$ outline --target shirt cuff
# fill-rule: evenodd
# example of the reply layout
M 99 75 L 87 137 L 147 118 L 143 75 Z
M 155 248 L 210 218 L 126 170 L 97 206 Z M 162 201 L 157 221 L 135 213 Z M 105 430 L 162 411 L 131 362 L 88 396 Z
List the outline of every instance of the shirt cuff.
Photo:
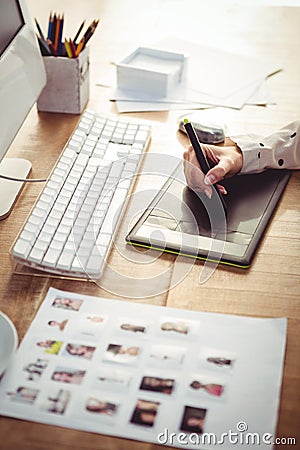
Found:
M 230 139 L 235 142 L 242 152 L 243 156 L 243 164 L 241 169 L 240 174 L 253 173 L 257 173 L 262 172 L 265 168 L 267 163 L 269 149 L 264 146 L 262 148 L 259 144 L 258 137 L 253 135 L 247 135 L 243 136 L 231 136 Z

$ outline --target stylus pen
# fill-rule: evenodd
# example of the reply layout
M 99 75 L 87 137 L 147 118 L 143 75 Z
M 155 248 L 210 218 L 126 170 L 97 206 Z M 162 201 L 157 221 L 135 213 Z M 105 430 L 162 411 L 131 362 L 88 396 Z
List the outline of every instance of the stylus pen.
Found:
M 210 169 L 211 168 L 205 155 L 201 147 L 201 145 L 199 141 L 193 126 L 188 120 L 189 119 L 184 119 L 184 126 L 191 143 L 196 155 L 196 157 L 201 167 L 202 172 L 206 175 Z M 223 208 L 226 213 L 227 208 L 223 196 L 217 187 L 213 185 L 212 188 L 213 193 L 216 192 L 219 197 L 223 207 Z

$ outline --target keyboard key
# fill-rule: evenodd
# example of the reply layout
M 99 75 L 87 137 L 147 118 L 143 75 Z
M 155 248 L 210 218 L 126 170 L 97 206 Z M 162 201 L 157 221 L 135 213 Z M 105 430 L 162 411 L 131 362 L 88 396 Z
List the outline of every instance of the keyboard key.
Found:
M 41 263 L 42 260 L 44 255 L 44 251 L 41 250 L 36 248 L 33 248 L 30 253 L 28 259 L 33 262 L 36 263 Z
M 66 271 L 70 270 L 74 257 L 74 253 L 64 251 L 61 255 L 58 261 L 56 268 L 59 270 Z
M 94 253 L 90 257 L 86 267 L 87 274 L 91 277 L 98 277 L 100 274 L 105 261 L 105 257 L 107 252 L 107 247 L 103 246 L 101 247 L 97 247 L 97 248 Z
M 30 242 L 26 240 L 26 241 L 20 238 L 19 238 L 14 246 L 13 253 L 15 257 L 20 258 L 27 258 L 28 255 L 32 247 Z
M 96 242 L 97 246 L 106 246 L 106 248 L 109 244 L 111 239 L 111 234 L 105 234 L 102 230 L 98 237 Z
M 101 232 L 103 233 L 107 233 L 112 234 L 124 204 L 127 194 L 127 190 L 122 188 L 117 188 L 115 192 L 106 215 L 105 219 L 101 228 Z
M 50 267 L 55 267 L 60 255 L 61 251 L 57 249 L 50 248 L 47 252 L 43 260 L 43 264 L 44 264 Z
M 141 143 L 147 141 L 148 137 L 148 132 L 140 130 L 139 130 L 135 136 L 135 141 L 139 143 Z

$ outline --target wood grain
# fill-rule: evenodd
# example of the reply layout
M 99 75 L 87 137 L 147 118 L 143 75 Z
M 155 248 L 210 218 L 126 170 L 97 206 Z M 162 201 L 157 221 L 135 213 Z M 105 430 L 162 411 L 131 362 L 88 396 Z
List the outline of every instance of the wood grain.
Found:
M 300 36 L 300 8 L 280 7 L 256 7 L 218 3 L 218 14 L 214 9 L 214 3 L 186 0 L 184 10 L 181 2 L 173 0 L 101 0 L 90 0 L 84 3 L 55 0 L 28 0 L 30 12 L 45 29 L 50 10 L 64 11 L 67 37 L 72 35 L 83 19 L 101 18 L 101 25 L 90 42 L 91 68 L 91 87 L 89 107 L 101 113 L 116 113 L 115 104 L 109 101 L 110 88 L 95 85 L 105 75 L 113 73 L 115 67 L 111 64 L 142 43 L 150 43 L 167 36 L 175 36 L 263 58 L 270 62 L 277 60 L 284 70 L 267 81 L 276 103 L 267 107 L 246 106 L 240 111 L 216 108 L 215 114 L 227 123 L 228 133 L 243 132 L 268 133 L 300 116 L 300 92 L 299 88 L 300 70 L 299 48 Z M 264 317 L 288 317 L 288 337 L 277 434 L 281 437 L 299 437 L 300 409 L 299 389 L 300 379 L 299 339 L 300 311 L 300 249 L 299 240 L 300 228 L 299 199 L 300 173 L 295 171 L 261 243 L 251 268 L 247 271 L 219 266 L 205 283 L 200 285 L 198 279 L 204 264 L 163 254 L 153 263 L 142 265 L 128 261 L 133 251 L 125 245 L 122 238 L 128 226 L 125 216 L 116 245 L 110 256 L 109 264 L 113 269 L 124 273 L 123 290 L 129 295 L 120 295 L 121 299 L 193 310 Z M 114 293 L 92 283 L 14 274 L 9 250 L 42 187 L 36 184 L 26 186 L 11 216 L 0 224 L 0 309 L 14 321 L 21 341 L 50 286 L 92 295 L 114 298 Z M 62 450 L 126 450 L 132 449 L 155 450 L 159 446 L 1 417 L 0 422 L 0 450 L 49 450 L 55 448 Z M 34 177 L 47 177 L 78 120 L 79 116 L 39 113 L 33 108 L 10 149 L 8 156 L 26 157 L 32 161 Z M 133 113 L 126 116 L 152 122 L 153 134 L 149 152 L 169 154 L 180 159 L 187 141 L 177 130 L 177 119 L 181 111 L 166 112 Z M 134 280 L 146 278 L 149 285 L 152 277 L 159 275 L 155 291 L 146 288 L 141 299 Z M 114 281 L 113 274 L 104 273 L 104 279 L 110 287 Z M 178 273 L 181 269 L 185 274 L 177 285 Z M 141 253 L 133 256 L 142 260 L 147 257 Z M 147 181 L 141 180 L 141 188 L 147 187 Z M 216 63 L 216 70 L 222 70 Z

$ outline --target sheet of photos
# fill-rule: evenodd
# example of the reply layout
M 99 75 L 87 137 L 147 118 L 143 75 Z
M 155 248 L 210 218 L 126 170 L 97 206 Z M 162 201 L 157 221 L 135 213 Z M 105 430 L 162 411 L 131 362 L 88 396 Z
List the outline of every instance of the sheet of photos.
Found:
M 0 414 L 50 424 L 178 447 L 187 448 L 176 436 L 212 433 L 220 437 L 224 432 L 237 431 L 237 424 L 243 421 L 251 432 L 275 434 L 286 336 L 286 319 L 260 319 L 182 310 L 124 301 L 84 296 L 51 288 L 23 340 L 11 365 L 0 383 Z M 231 448 L 229 443 L 221 448 Z M 201 448 L 216 448 L 207 445 Z

